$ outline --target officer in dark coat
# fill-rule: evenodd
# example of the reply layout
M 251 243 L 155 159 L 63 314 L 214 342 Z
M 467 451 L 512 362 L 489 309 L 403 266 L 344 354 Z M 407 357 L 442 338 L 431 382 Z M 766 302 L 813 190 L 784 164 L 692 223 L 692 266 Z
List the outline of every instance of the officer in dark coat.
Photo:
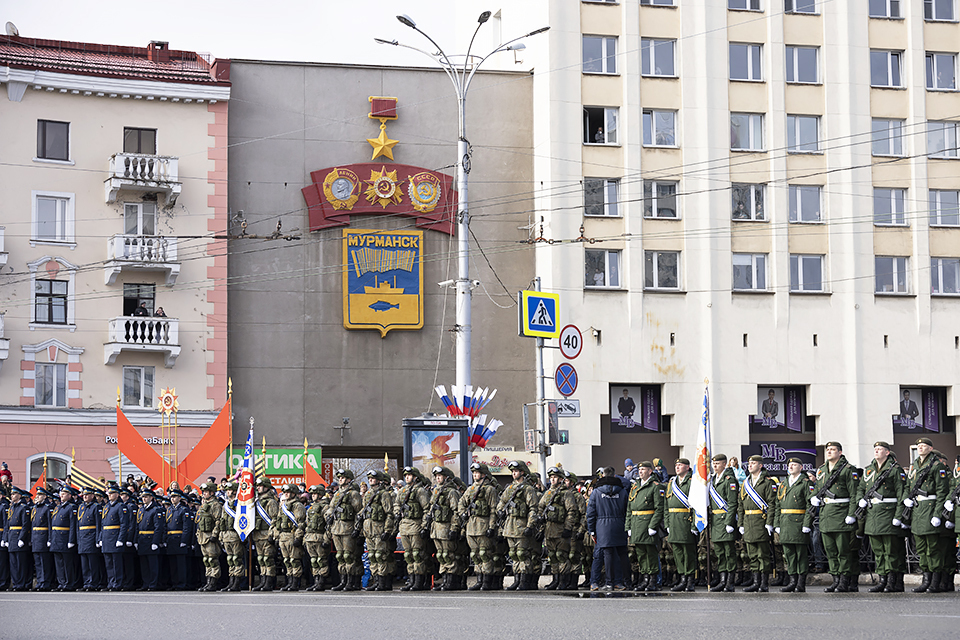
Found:
M 0 592 L 9 588 L 10 576 L 9 555 L 5 543 L 6 519 L 9 506 L 9 502 L 4 493 L 0 492 Z
M 26 591 L 28 587 L 30 555 L 30 515 L 26 504 L 23 499 L 23 490 L 13 486 L 10 490 L 10 504 L 7 511 L 3 542 L 9 554 L 10 572 L 10 591 Z
M 163 509 L 155 501 L 156 496 L 151 490 L 143 490 L 141 494 L 142 504 L 138 511 L 137 518 L 137 539 L 136 546 L 140 560 L 143 585 L 140 590 L 155 591 L 159 589 L 159 562 L 160 546 L 163 542 L 165 530 L 165 518 Z
M 31 512 L 31 539 L 33 550 L 36 584 L 33 591 L 51 591 L 54 585 L 55 575 L 54 564 L 51 551 L 51 506 L 49 501 L 50 493 L 43 487 L 38 488 L 34 506 Z
M 599 589 L 600 565 L 599 559 L 602 557 L 606 572 L 607 587 L 617 590 L 624 590 L 623 569 L 620 557 L 626 555 L 627 539 L 625 525 L 628 493 L 612 467 L 605 467 L 603 473 L 603 477 L 599 479 L 587 505 L 587 528 L 595 540 L 594 562 L 591 580 L 591 590 Z
M 137 541 L 138 536 L 137 521 L 138 505 L 135 495 L 127 486 L 120 488 L 120 496 L 123 507 L 127 514 L 128 526 L 126 535 L 124 539 L 124 550 L 121 555 L 123 564 L 123 579 L 121 587 L 123 591 L 131 591 L 139 586 L 139 564 L 137 551 L 134 545 Z
M 77 507 L 73 492 L 65 485 L 60 492 L 60 503 L 51 510 L 51 520 L 50 549 L 53 555 L 58 585 L 57 591 L 75 591 L 80 580 L 80 565 L 77 547 L 77 538 L 78 534 L 76 512 Z
M 96 491 L 91 488 L 86 488 L 83 493 L 83 501 L 77 508 L 78 538 L 78 549 L 80 556 L 83 581 L 82 591 L 97 591 L 102 578 L 100 574 L 100 558 L 96 557 L 101 553 L 98 545 L 100 534 L 101 513 L 100 506 L 96 500 Z
M 187 590 L 187 557 L 191 550 L 193 537 L 193 520 L 187 507 L 183 502 L 184 494 L 179 489 L 175 489 L 170 492 L 171 505 L 166 509 L 165 538 L 165 547 L 170 576 L 171 589 L 177 591 Z
M 128 512 L 119 498 L 119 487 L 112 485 L 107 489 L 108 502 L 103 507 L 101 513 L 101 526 L 100 547 L 104 557 L 107 580 L 107 591 L 121 591 L 124 577 L 124 569 L 122 557 L 128 532 L 129 524 Z

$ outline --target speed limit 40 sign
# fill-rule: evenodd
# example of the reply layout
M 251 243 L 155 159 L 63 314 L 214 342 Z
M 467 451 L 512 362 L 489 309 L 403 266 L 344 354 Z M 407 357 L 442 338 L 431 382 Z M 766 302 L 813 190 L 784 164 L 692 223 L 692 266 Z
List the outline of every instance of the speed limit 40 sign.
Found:
M 577 358 L 581 353 L 583 342 L 582 334 L 576 326 L 571 324 L 564 327 L 560 334 L 560 349 L 563 356 L 567 359 L 571 360 Z

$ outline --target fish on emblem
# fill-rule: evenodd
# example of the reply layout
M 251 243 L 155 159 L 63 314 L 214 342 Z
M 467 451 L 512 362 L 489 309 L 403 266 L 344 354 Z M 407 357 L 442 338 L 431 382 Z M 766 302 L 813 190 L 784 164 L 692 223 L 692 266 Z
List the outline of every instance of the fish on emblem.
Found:
M 391 304 L 382 300 L 381 300 L 369 305 L 369 308 L 375 311 L 386 311 L 392 308 L 399 309 L 400 307 L 399 303 L 395 304 Z

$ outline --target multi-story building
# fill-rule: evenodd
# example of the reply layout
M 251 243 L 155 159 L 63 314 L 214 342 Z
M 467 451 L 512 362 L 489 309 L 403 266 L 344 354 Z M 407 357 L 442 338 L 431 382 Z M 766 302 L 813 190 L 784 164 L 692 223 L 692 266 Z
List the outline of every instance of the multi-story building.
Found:
M 116 403 L 162 456 L 180 460 L 204 434 L 228 396 L 226 335 L 227 121 L 229 67 L 192 52 L 172 50 L 162 41 L 143 48 L 0 36 L 0 79 L 6 95 L 0 102 L 0 135 L 3 164 L 0 171 L 0 353 L 0 387 L 0 448 L 19 485 L 27 485 L 39 476 L 46 456 L 49 477 L 68 474 L 74 449 L 79 469 L 112 480 L 118 471 Z M 158 429 L 157 395 L 168 387 L 176 390 L 180 407 L 177 429 Z

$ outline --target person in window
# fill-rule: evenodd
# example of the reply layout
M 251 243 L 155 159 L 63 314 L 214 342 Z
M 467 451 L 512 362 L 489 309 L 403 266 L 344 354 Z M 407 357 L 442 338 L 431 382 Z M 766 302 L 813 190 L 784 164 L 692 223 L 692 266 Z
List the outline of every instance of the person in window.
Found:
M 167 317 L 162 307 L 158 307 L 155 312 L 154 315 L 156 317 L 160 317 L 165 318 Z
M 596 143 L 601 143 L 601 144 L 605 142 L 605 138 L 602 127 L 598 127 L 596 134 L 595 132 L 594 141 Z
M 136 317 L 146 317 L 150 316 L 150 314 L 146 307 L 146 303 L 142 302 L 135 310 L 133 315 Z

